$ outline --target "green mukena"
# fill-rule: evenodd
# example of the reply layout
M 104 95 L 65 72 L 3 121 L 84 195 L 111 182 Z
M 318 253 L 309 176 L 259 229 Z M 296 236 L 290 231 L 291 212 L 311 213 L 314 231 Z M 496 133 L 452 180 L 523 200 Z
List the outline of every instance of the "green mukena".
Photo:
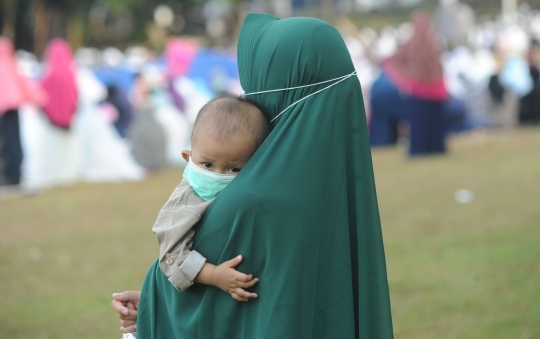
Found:
M 393 337 L 390 306 L 383 246 L 364 106 L 358 77 L 351 77 L 338 84 L 294 105 L 272 123 L 272 132 L 241 172 L 216 198 L 199 224 L 193 247 L 215 265 L 242 254 L 243 260 L 238 271 L 259 277 L 260 281 L 252 290 L 260 296 L 245 303 L 238 302 L 217 288 L 196 284 L 185 292 L 178 292 L 167 279 L 156 261 L 147 274 L 142 291 L 137 325 L 138 337 L 142 339 L 204 338 L 243 339 L 334 339 L 353 338 L 376 339 Z M 280 19 L 266 14 L 251 13 L 246 18 L 239 38 L 238 57 L 240 78 L 243 89 L 248 93 L 313 84 L 342 77 L 354 72 L 352 61 L 340 34 L 329 24 L 313 18 Z M 326 83 L 293 90 L 256 94 L 249 97 L 262 105 L 270 120 L 294 102 L 330 85 Z

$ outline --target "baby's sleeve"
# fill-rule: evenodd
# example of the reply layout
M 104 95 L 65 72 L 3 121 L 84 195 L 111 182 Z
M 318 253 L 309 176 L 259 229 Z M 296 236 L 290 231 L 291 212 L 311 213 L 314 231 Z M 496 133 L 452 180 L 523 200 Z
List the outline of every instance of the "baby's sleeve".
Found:
M 192 249 L 192 244 L 195 233 L 193 227 L 202 217 L 211 202 L 207 202 L 197 196 L 187 181 L 183 180 L 177 187 L 169 199 L 161 210 L 153 227 L 153 231 L 157 238 L 160 250 L 160 268 L 177 290 L 184 291 L 192 285 L 195 278 L 205 264 L 206 260 L 202 255 Z

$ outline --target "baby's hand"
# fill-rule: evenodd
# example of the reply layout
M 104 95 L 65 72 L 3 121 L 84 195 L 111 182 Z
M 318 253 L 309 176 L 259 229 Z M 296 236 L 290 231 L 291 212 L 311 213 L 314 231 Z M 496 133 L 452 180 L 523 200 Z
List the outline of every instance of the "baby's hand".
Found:
M 238 301 L 248 301 L 249 298 L 257 298 L 257 294 L 246 292 L 245 289 L 250 288 L 256 284 L 259 280 L 258 278 L 253 278 L 252 274 L 247 275 L 237 271 L 235 268 L 242 260 L 242 256 L 238 256 L 228 261 L 223 263 L 215 268 L 213 274 L 213 285 L 218 287 L 229 294 Z

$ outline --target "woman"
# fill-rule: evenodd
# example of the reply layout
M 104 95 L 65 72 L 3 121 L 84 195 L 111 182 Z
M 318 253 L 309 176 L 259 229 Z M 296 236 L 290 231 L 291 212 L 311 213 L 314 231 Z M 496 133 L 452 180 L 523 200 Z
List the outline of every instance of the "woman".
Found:
M 443 79 L 443 72 L 440 60 L 440 49 L 435 32 L 428 14 L 421 12 L 416 12 L 413 16 L 414 33 L 410 40 L 401 47 L 395 54 L 383 63 L 383 70 L 384 74 L 402 95 L 399 115 L 395 119 L 402 117 L 408 121 L 410 128 L 410 148 L 408 153 L 412 156 L 446 152 L 445 137 L 445 131 L 444 104 L 448 95 Z M 373 122 L 376 114 L 375 102 L 373 108 Z M 395 97 L 395 93 L 391 93 L 392 101 Z
M 19 185 L 21 180 L 21 166 L 23 158 L 19 124 L 19 115 L 18 111 L 21 106 L 26 103 L 33 103 L 39 105 L 44 104 L 47 100 L 46 94 L 18 73 L 18 67 L 15 60 L 13 46 L 10 40 L 0 37 L 0 73 L 2 77 L 0 84 L 0 185 Z
M 77 135 L 74 128 L 66 129 L 55 126 L 39 107 L 24 106 L 21 110 L 21 135 L 23 142 L 25 157 L 23 169 L 24 183 L 25 187 L 37 190 L 49 187 L 72 184 L 80 179 L 80 153 Z
M 25 183 L 30 187 L 37 189 L 59 185 L 65 185 L 73 183 L 79 179 L 80 155 L 77 136 L 72 126 L 78 105 L 79 93 L 76 82 L 76 66 L 73 60 L 71 48 L 65 40 L 57 38 L 52 40 L 47 46 L 44 61 L 44 71 L 41 86 L 49 98 L 48 102 L 41 106 L 41 110 L 25 108 L 24 128 L 25 150 L 28 155 L 28 160 L 25 164 Z
M 313 18 L 293 18 L 281 20 L 268 14 L 251 13 L 246 18 L 239 38 L 238 55 L 240 79 L 247 96 L 262 105 L 274 127 L 270 135 L 237 177 L 214 201 L 199 225 L 194 245 L 211 262 L 221 263 L 229 257 L 242 254 L 244 259 L 239 269 L 262 278 L 253 291 L 260 297 L 247 303 L 238 303 L 216 289 L 196 284 L 186 293 L 177 292 L 155 263 L 147 274 L 138 306 L 137 333 L 146 338 L 393 338 L 384 254 L 361 88 L 348 52 L 340 34 L 329 24 Z M 122 311 L 120 299 L 138 299 L 128 293 L 112 304 L 115 309 Z

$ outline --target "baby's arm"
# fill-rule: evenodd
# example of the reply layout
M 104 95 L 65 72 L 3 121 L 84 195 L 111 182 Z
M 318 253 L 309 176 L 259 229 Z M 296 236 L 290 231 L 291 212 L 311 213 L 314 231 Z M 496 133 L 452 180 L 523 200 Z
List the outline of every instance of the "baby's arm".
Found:
M 195 278 L 205 264 L 206 260 L 202 255 L 195 251 L 192 251 L 192 243 L 195 232 L 192 227 L 200 220 L 210 203 L 204 201 L 195 195 L 188 183 L 184 180 L 176 188 L 169 199 L 161 210 L 159 214 L 153 229 L 158 241 L 160 253 L 159 265 L 162 271 L 177 290 L 181 291 L 185 291 L 192 285 Z
M 242 260 L 241 255 L 218 266 L 208 263 L 204 257 L 192 248 L 192 243 L 195 232 L 192 227 L 199 221 L 211 202 L 205 202 L 197 196 L 187 182 L 183 180 L 173 193 L 159 214 L 153 230 L 157 237 L 160 249 L 160 267 L 169 280 L 178 291 L 185 291 L 195 282 L 218 287 L 228 293 L 238 301 L 247 301 L 247 298 L 255 298 L 257 294 L 245 292 L 244 288 L 249 288 L 257 283 L 259 279 L 253 279 L 252 275 L 246 275 L 235 270 Z
M 205 264 L 195 279 L 196 282 L 203 284 L 217 287 L 230 294 L 236 301 L 247 301 L 251 298 L 257 298 L 257 294 L 245 291 L 245 289 L 253 287 L 259 280 L 258 278 L 254 278 L 251 274 L 247 275 L 236 270 L 235 268 L 242 260 L 242 256 L 240 255 L 217 266 L 206 262 Z

